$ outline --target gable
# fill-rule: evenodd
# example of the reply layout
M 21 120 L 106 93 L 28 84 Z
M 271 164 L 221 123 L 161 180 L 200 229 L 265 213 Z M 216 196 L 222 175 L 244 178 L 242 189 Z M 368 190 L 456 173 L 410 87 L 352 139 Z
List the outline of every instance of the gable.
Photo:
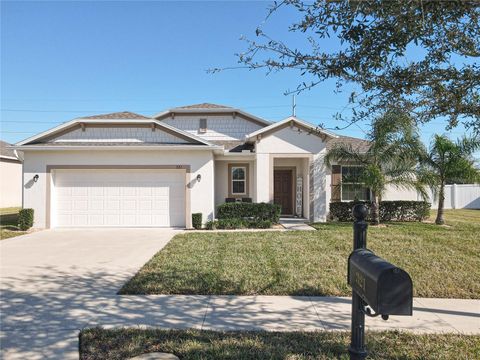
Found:
M 321 152 L 326 146 L 326 141 L 308 131 L 294 127 L 286 126 L 265 137 L 260 137 L 256 143 L 256 153 L 296 153 L 315 154 Z
M 196 114 L 178 114 L 173 117 L 165 117 L 162 122 L 187 132 L 193 135 L 199 136 L 209 141 L 225 141 L 244 140 L 246 135 L 265 127 L 265 125 L 249 119 L 239 114 L 235 115 L 231 113 L 219 114 L 205 114 L 200 113 Z M 200 132 L 200 119 L 206 119 L 206 132 Z
M 117 124 L 113 125 L 97 124 L 92 124 L 84 125 L 78 124 L 68 130 L 46 139 L 42 142 L 47 144 L 64 143 L 68 143 L 72 144 L 79 143 L 141 143 L 164 144 L 189 144 L 193 143 L 192 139 L 177 135 L 172 132 L 166 131 L 158 127 L 147 124 L 140 125 L 130 124 Z

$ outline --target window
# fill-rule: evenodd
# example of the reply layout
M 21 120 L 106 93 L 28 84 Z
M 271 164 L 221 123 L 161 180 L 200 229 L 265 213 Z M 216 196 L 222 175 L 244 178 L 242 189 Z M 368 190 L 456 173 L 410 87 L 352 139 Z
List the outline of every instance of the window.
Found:
M 365 187 L 360 178 L 363 168 L 360 166 L 342 166 L 341 171 L 342 178 L 341 179 L 341 200 L 344 201 L 363 200 L 361 201 L 370 200 L 370 193 L 369 189 Z
M 231 169 L 231 191 L 232 195 L 245 195 L 246 193 L 246 167 L 244 166 L 232 166 Z
M 203 118 L 199 120 L 199 133 L 206 133 L 207 129 L 207 119 L 205 118 Z

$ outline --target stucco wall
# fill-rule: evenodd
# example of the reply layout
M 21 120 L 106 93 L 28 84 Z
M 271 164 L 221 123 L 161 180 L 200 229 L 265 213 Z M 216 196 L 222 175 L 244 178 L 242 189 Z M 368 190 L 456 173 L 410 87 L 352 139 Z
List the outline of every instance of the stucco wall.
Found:
M 0 160 L 0 208 L 9 207 L 20 207 L 22 204 L 22 164 L 20 163 Z
M 229 183 L 228 165 L 238 163 L 249 164 L 249 170 L 248 185 L 249 191 L 247 197 L 253 197 L 254 193 L 254 188 L 253 186 L 255 181 L 254 170 L 254 161 L 234 160 L 215 160 L 215 207 L 219 205 L 224 203 L 226 198 L 228 197 Z
M 257 162 L 256 160 L 257 182 L 257 192 L 256 190 L 257 201 L 263 201 L 268 202 L 273 200 L 273 169 L 276 164 L 284 164 L 295 163 L 305 176 L 308 191 L 304 192 L 304 216 L 308 216 L 313 221 L 325 221 L 327 215 L 329 194 L 330 190 L 327 186 L 327 182 L 328 170 L 324 163 L 324 156 L 326 152 L 325 142 L 318 136 L 310 134 L 303 130 L 299 132 L 297 128 L 286 127 L 257 141 L 256 146 Z M 281 159 L 284 158 L 292 157 L 295 159 Z M 310 158 L 301 158 L 307 156 Z M 297 159 L 294 155 L 298 155 Z
M 191 213 L 202 212 L 204 221 L 214 218 L 214 165 L 212 152 L 207 151 L 94 151 L 24 151 L 24 207 L 35 209 L 35 228 L 44 228 L 46 224 L 46 165 L 191 165 L 191 172 L 189 186 L 191 186 Z M 35 184 L 32 179 L 36 174 L 40 175 L 38 180 Z M 197 174 L 201 174 L 201 181 L 197 183 L 196 178 Z
M 245 119 L 242 117 L 237 115 L 234 119 L 232 115 L 200 115 L 190 116 L 177 114 L 174 118 L 167 118 L 161 121 L 180 129 L 201 137 L 207 140 L 216 140 L 220 141 L 231 140 L 243 140 L 247 134 L 251 133 L 265 126 Z M 199 123 L 201 118 L 207 119 L 207 131 L 204 133 L 199 133 Z

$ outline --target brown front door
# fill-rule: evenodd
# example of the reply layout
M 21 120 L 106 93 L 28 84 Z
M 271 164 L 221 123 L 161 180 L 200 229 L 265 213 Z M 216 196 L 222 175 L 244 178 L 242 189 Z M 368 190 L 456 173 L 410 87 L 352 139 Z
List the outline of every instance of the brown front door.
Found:
M 293 215 L 293 208 L 292 175 L 292 170 L 285 170 L 274 170 L 274 203 L 282 206 L 281 215 Z

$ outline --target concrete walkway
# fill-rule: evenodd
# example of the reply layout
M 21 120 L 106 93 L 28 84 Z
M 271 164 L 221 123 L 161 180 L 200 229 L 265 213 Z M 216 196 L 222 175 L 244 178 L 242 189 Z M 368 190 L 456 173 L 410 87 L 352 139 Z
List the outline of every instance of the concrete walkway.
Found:
M 146 229 L 117 229 L 115 230 L 47 231 L 6 240 L 0 242 L 1 308 L 1 359 L 78 359 L 78 333 L 81 328 L 97 326 L 114 327 L 133 326 L 227 330 L 307 331 L 324 330 L 350 330 L 350 298 L 322 297 L 255 296 L 116 296 L 116 292 L 153 254 L 164 246 L 177 231 Z M 387 323 L 378 318 L 366 318 L 367 328 L 371 330 L 397 329 L 425 333 L 446 332 L 472 334 L 480 334 L 480 300 L 451 300 L 418 298 L 414 300 L 414 317 L 392 317 Z
M 280 218 L 279 223 L 287 230 L 311 231 L 316 231 L 316 229 L 307 224 L 308 220 L 307 219 L 297 218 Z

